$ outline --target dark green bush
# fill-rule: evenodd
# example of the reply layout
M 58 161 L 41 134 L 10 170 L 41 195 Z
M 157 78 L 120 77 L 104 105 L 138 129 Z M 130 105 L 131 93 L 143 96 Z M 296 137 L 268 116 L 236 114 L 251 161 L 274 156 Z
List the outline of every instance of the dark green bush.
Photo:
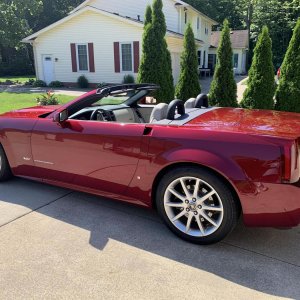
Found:
M 135 83 L 135 79 L 133 75 L 129 74 L 127 76 L 126 74 L 123 78 L 123 79 L 122 83 L 124 84 L 128 84 Z
M 102 82 L 98 84 L 97 87 L 98 88 L 102 88 L 108 85 L 107 83 L 103 82 Z
M 83 75 L 81 75 L 78 79 L 77 81 L 78 87 L 84 89 L 89 87 L 89 83 L 87 78 Z
M 24 83 L 26 87 L 27 86 L 33 86 L 35 82 L 35 80 L 33 79 L 29 79 L 28 81 Z
M 64 84 L 62 82 L 58 81 L 52 81 L 49 85 L 49 87 L 57 88 L 64 87 Z
M 46 81 L 45 83 L 43 80 L 36 80 L 32 85 L 35 87 L 47 87 Z

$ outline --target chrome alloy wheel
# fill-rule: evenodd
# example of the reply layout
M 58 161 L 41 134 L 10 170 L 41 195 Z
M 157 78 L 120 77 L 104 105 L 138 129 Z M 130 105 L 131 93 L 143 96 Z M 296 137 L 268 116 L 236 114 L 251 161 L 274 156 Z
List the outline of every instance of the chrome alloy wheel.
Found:
M 217 231 L 223 222 L 224 213 L 222 201 L 215 189 L 205 181 L 195 177 L 180 177 L 170 183 L 165 192 L 164 197 L 164 208 L 168 218 L 177 229 L 184 233 L 194 237 L 203 237 L 208 236 Z

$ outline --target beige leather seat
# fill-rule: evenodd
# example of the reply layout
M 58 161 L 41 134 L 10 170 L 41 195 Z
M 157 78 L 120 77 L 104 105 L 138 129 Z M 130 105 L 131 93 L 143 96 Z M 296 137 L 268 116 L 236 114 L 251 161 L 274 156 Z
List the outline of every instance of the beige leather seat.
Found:
M 191 109 L 195 108 L 196 103 L 196 99 L 195 98 L 192 98 L 188 99 L 185 103 L 185 108 L 187 109 Z
M 151 114 L 150 119 L 150 123 L 154 123 L 165 119 L 167 118 L 168 106 L 169 105 L 165 103 L 161 103 L 157 105 L 156 105 Z

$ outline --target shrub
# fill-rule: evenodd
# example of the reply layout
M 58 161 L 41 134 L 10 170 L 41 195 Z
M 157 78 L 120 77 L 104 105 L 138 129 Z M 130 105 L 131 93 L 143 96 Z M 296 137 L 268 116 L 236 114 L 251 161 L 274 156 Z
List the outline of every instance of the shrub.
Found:
M 252 63 L 249 74 L 248 86 L 246 90 L 242 101 L 241 106 L 246 108 L 263 109 L 274 109 L 274 99 L 275 87 L 274 70 L 272 52 L 272 42 L 270 37 L 268 28 L 264 26 L 256 44 L 254 51 L 254 55 Z
M 283 111 L 297 112 L 300 113 L 300 50 L 300 19 L 299 19 L 294 30 L 293 36 L 291 40 L 286 54 L 281 68 L 281 74 L 278 88 L 276 92 L 276 109 Z
M 34 79 L 30 79 L 24 83 L 26 87 L 27 86 L 33 86 L 35 82 L 35 80 Z
M 106 82 L 102 82 L 98 84 L 97 87 L 98 88 L 102 88 L 109 85 L 110 84 L 104 83 Z
M 14 82 L 10 80 L 6 80 L 4 81 L 0 81 L 0 85 L 13 85 L 14 83 Z
M 39 106 L 40 105 L 44 106 L 51 105 L 55 105 L 59 104 L 58 98 L 57 98 L 53 92 L 49 91 L 45 94 L 41 95 L 36 98 L 36 100 Z
M 35 87 L 47 87 L 47 84 L 42 80 L 36 80 L 32 85 Z
M 129 74 L 127 75 L 125 75 L 122 82 L 124 84 L 128 84 L 135 83 L 135 79 L 133 75 Z
M 194 34 L 192 28 L 189 23 L 185 32 L 184 41 L 184 50 L 181 56 L 181 71 L 179 81 L 177 85 L 175 94 L 176 98 L 180 99 L 185 101 L 193 97 L 197 97 L 201 93 L 201 89 L 199 81 L 198 72 L 198 64 L 196 50 L 195 39 Z
M 82 75 L 78 78 L 77 83 L 79 87 L 80 88 L 84 88 L 82 89 L 87 88 L 89 87 L 89 83 L 87 78 L 83 75 Z
M 237 86 L 234 78 L 233 67 L 232 59 L 233 55 L 232 47 L 230 37 L 230 31 L 229 24 L 227 20 L 225 20 L 221 36 L 220 44 L 217 51 L 218 61 L 215 70 L 213 79 L 210 90 L 209 97 L 210 101 L 212 105 L 217 105 L 223 107 L 238 107 L 237 98 Z
M 62 82 L 58 81 L 52 81 L 49 85 L 49 87 L 58 88 L 65 86 L 64 85 Z

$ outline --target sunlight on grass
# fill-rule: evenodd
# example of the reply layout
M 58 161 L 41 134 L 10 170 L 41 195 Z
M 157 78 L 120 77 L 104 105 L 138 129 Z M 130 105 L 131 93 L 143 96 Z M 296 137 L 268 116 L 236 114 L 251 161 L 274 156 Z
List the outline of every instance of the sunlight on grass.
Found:
M 35 106 L 37 105 L 36 98 L 41 94 L 25 93 L 12 93 L 2 92 L 4 93 L 0 93 L 0 113 L 2 113 L 13 110 L 23 108 Z M 58 99 L 60 104 L 63 104 L 68 102 L 76 98 L 76 97 L 72 96 L 60 95 L 55 95 Z

